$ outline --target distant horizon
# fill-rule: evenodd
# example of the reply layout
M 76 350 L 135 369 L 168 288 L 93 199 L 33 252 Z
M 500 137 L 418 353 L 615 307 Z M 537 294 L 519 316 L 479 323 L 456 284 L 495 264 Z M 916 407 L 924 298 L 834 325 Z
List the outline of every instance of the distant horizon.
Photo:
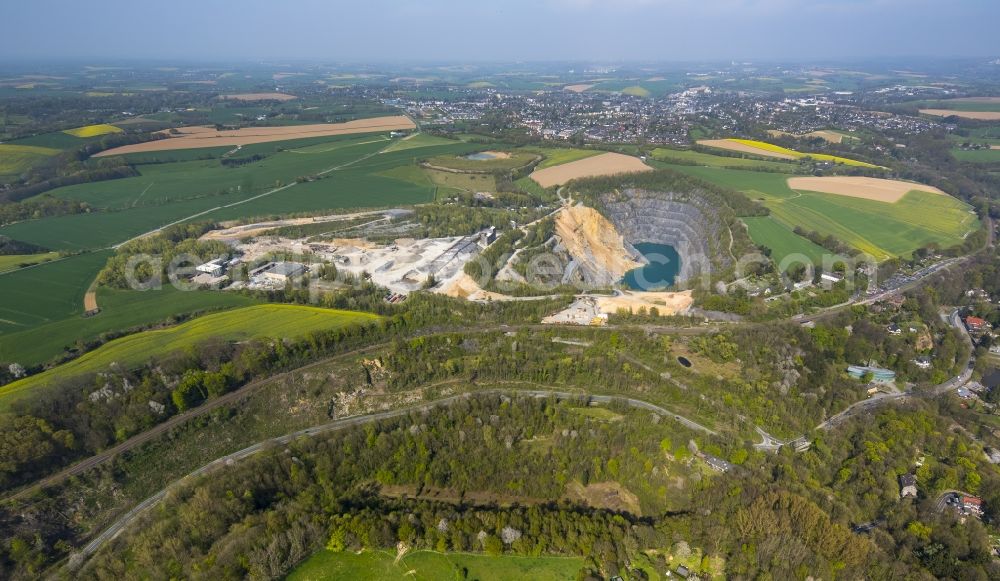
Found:
M 722 62 L 734 60 L 791 61 L 916 58 L 944 51 L 937 58 L 1000 58 L 1000 41 L 994 27 L 1000 20 L 1000 3 L 990 0 L 619 0 L 510 0 L 500 3 L 479 3 L 450 0 L 373 0 L 345 5 L 317 0 L 297 0 L 281 4 L 248 0 L 236 6 L 217 0 L 177 0 L 168 6 L 109 0 L 85 4 L 68 0 L 39 0 L 0 7 L 0 19 L 5 25 L 0 45 L 3 62 L 37 62 L 63 59 L 104 61 L 113 59 L 199 62 L 280 60 L 334 61 L 345 63 L 434 62 L 483 63 L 536 62 Z
M 935 63 L 968 62 L 983 61 L 982 64 L 992 64 L 1000 59 L 999 53 L 976 55 L 896 55 L 861 57 L 766 58 L 742 57 L 707 59 L 626 59 L 608 60 L 586 59 L 527 59 L 505 60 L 500 59 L 456 60 L 411 58 L 359 60 L 311 57 L 260 58 L 248 59 L 217 57 L 134 57 L 109 56 L 65 57 L 58 56 L 11 58 L 0 55 L 0 66 L 31 64 L 92 66 L 194 65 L 243 66 L 247 65 L 272 67 L 291 66 L 405 66 L 409 67 L 502 66 L 590 65 L 597 66 L 690 66 L 723 65 L 728 66 L 753 65 L 862 65 Z

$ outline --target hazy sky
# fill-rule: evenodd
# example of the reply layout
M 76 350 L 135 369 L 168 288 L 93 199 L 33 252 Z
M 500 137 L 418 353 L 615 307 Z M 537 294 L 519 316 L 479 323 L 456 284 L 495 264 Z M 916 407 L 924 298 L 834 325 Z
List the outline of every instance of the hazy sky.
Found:
M 0 4 L 0 60 L 109 57 L 202 60 L 302 59 L 348 61 L 441 60 L 465 62 L 475 61 L 618 60 L 675 61 L 745 58 L 789 59 L 903 56 L 1000 56 L 1000 0 L 265 0 L 3 0 Z

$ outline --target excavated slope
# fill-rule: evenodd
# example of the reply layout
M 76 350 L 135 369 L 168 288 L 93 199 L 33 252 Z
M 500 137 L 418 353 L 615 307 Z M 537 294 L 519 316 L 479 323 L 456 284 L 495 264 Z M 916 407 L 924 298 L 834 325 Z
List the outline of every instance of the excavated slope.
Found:
M 620 233 L 610 221 L 594 209 L 583 205 L 565 207 L 556 217 L 555 230 L 565 250 L 576 260 L 580 273 L 588 283 L 598 286 L 609 286 L 617 282 L 628 272 L 643 265 L 638 254 L 627 244 Z
M 644 242 L 671 245 L 678 251 L 682 263 L 677 283 L 686 281 L 699 272 L 710 272 L 716 269 L 728 267 L 732 261 L 725 248 L 719 245 L 728 244 L 729 236 L 715 210 L 706 199 L 693 193 L 651 192 L 643 190 L 629 189 L 605 196 L 604 201 L 607 216 L 629 244 Z

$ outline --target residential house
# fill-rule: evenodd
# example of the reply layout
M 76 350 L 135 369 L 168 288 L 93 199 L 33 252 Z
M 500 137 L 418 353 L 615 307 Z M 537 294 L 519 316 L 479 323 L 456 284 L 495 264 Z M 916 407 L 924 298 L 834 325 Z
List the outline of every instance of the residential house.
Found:
M 901 336 L 902 330 L 897 323 L 891 323 L 887 328 L 887 330 L 891 335 L 896 336 Z
M 979 317 L 970 315 L 965 318 L 965 322 L 967 329 L 971 332 L 977 332 L 987 330 L 990 328 L 990 324 L 985 320 Z
M 960 502 L 961 508 L 968 514 L 972 514 L 978 517 L 982 516 L 983 512 L 982 505 L 982 499 L 974 496 L 966 496 L 962 495 Z

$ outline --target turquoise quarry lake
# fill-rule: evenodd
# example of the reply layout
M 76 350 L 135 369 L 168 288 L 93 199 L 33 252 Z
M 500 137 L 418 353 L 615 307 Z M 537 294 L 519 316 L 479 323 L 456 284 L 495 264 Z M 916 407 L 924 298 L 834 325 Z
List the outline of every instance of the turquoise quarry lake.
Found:
M 679 254 L 673 246 L 653 243 L 637 243 L 633 245 L 649 262 L 646 266 L 627 272 L 623 279 L 624 284 L 633 290 L 650 291 L 663 289 L 673 284 L 681 269 L 681 260 Z

